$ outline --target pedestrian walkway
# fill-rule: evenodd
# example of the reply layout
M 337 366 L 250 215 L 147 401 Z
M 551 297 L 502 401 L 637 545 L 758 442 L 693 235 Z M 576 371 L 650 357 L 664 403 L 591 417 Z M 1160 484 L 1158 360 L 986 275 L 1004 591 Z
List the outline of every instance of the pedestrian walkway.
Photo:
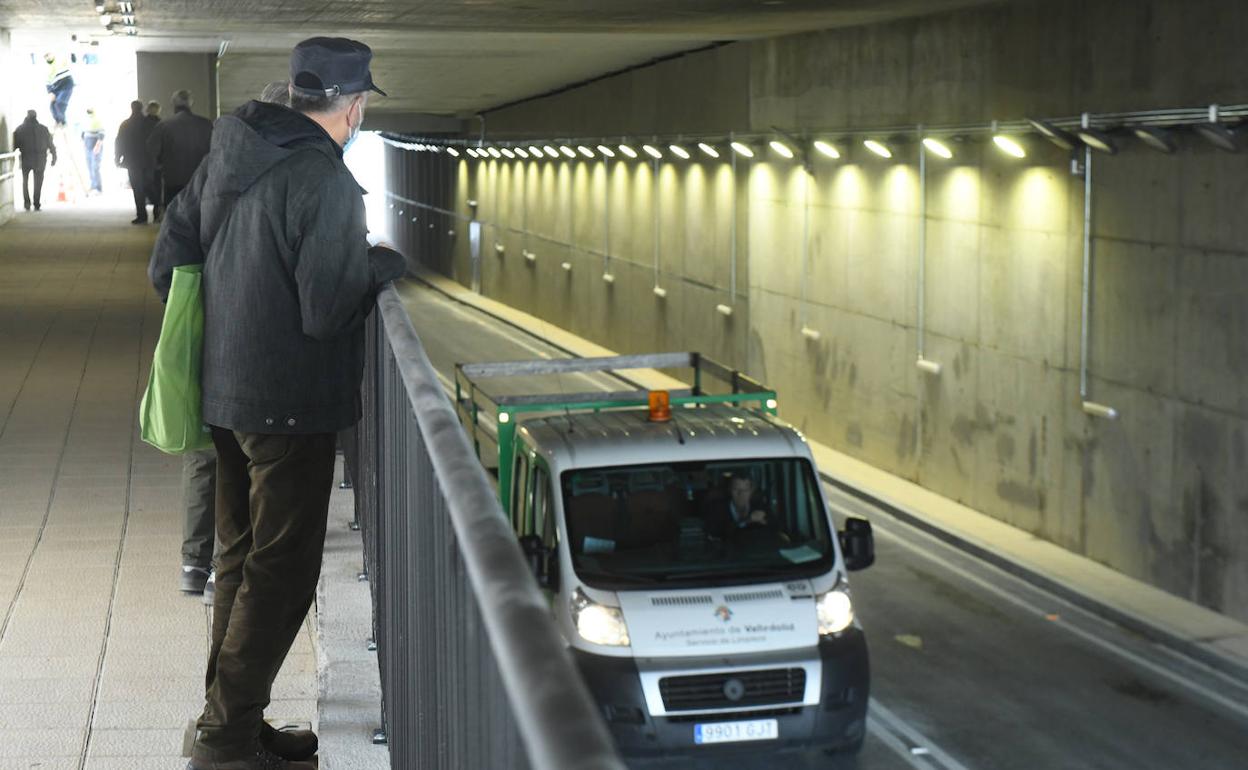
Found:
M 146 267 L 156 229 L 130 226 L 123 201 L 77 209 L 49 204 L 41 214 L 19 214 L 0 230 L 0 769 L 138 770 L 180 768 L 185 725 L 201 708 L 210 614 L 199 598 L 176 591 L 182 538 L 180 459 L 163 455 L 137 439 L 137 409 L 163 310 L 146 277 Z M 318 660 L 311 617 L 275 685 L 269 719 L 307 724 L 317 721 Z

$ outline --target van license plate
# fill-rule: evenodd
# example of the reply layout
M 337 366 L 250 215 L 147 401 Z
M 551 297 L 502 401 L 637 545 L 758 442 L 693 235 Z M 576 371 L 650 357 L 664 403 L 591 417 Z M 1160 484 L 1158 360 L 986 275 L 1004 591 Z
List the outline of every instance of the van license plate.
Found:
M 694 739 L 696 744 L 707 744 L 778 739 L 778 721 L 773 719 L 695 724 Z

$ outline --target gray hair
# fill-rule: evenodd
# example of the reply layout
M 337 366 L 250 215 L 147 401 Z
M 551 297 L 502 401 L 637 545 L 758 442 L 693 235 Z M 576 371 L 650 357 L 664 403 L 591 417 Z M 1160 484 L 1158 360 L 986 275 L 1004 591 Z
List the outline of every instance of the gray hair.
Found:
M 191 93 L 187 90 L 184 89 L 173 92 L 171 99 L 172 103 L 175 109 L 181 107 L 189 109 L 193 104 L 193 99 Z
M 331 114 L 347 109 L 353 100 L 362 93 L 339 94 L 335 96 L 326 96 L 320 93 L 308 95 L 292 89 L 289 91 L 290 97 L 290 108 L 301 113 Z
M 269 82 L 263 89 L 258 101 L 285 106 L 290 106 L 289 84 L 287 80 Z

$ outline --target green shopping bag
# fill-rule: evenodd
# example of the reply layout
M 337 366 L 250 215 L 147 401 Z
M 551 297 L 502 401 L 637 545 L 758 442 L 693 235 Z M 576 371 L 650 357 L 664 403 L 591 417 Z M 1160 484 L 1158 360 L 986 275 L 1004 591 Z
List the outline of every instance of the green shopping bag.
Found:
M 202 421 L 201 380 L 204 319 L 202 297 L 202 264 L 175 267 L 159 337 L 154 354 L 147 387 L 140 406 L 141 439 L 166 453 L 175 454 L 212 447 L 211 434 Z

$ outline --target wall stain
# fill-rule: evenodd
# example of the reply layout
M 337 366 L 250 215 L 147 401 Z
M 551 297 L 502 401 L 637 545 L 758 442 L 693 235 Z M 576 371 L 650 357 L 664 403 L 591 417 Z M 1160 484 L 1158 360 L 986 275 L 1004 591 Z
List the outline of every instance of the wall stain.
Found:
M 849 368 L 848 375 L 848 384 L 852 387 L 856 383 L 857 375 L 857 370 L 856 363 L 851 363 Z
M 1045 491 L 1042 487 L 1034 487 L 1008 480 L 1003 480 L 997 483 L 996 491 L 999 498 L 1036 511 L 1044 511 L 1046 502 Z
M 1036 431 L 1033 429 L 1030 434 L 1029 438 L 1028 455 L 1028 461 L 1029 475 L 1030 479 L 1034 481 L 1037 475 L 1038 463 L 1038 443 Z
M 916 442 L 917 438 L 915 428 L 915 424 L 908 414 L 903 414 L 901 419 L 898 437 L 896 452 L 899 459 L 905 459 L 914 455 L 916 451 Z
M 997 455 L 998 459 L 1003 465 L 1009 463 L 1013 458 L 1015 454 L 1015 442 L 1014 437 L 1006 433 L 1002 433 L 997 438 Z
M 848 425 L 846 429 L 846 441 L 853 446 L 861 448 L 863 444 L 863 434 L 861 424 L 854 422 Z
M 951 431 L 958 442 L 969 447 L 973 443 L 976 432 L 990 432 L 996 427 L 983 404 L 976 404 L 974 418 L 959 414 L 952 422 Z

